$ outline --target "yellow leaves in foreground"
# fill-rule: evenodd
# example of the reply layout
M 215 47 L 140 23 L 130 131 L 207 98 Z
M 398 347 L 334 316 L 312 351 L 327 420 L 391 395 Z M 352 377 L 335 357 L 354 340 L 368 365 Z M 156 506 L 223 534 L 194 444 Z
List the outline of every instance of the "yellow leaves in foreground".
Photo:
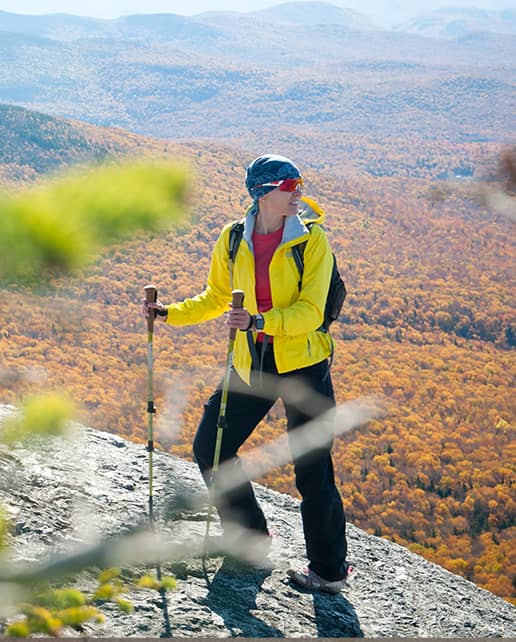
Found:
M 2 442 L 7 443 L 12 443 L 16 441 L 22 441 L 32 435 L 63 435 L 74 412 L 74 404 L 68 396 L 58 392 L 50 392 L 36 395 L 27 399 L 23 406 L 22 412 L 6 419 L 2 425 Z

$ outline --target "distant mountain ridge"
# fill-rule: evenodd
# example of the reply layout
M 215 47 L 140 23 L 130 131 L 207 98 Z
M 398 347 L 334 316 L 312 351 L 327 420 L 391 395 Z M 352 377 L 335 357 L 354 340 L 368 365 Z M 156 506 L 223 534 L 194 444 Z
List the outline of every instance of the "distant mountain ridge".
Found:
M 325 2 L 289 2 L 263 10 L 248 12 L 226 12 L 220 11 L 206 12 L 192 16 L 169 13 L 134 14 L 110 20 L 81 17 L 69 14 L 26 15 L 0 11 L 0 31 L 30 34 L 63 40 L 72 40 L 80 38 L 137 38 L 151 35 L 155 38 L 168 38 L 178 35 L 182 37 L 194 35 L 205 36 L 218 35 L 217 27 L 211 26 L 211 21 L 230 23 L 235 20 L 258 20 L 267 23 L 311 26 L 317 24 L 336 24 L 357 30 L 374 28 L 372 21 L 365 15 L 353 10 L 347 10 Z
M 397 27 L 398 31 L 408 32 L 430 37 L 445 38 L 456 38 L 478 32 L 486 32 L 516 35 L 516 9 L 507 9 L 498 11 L 464 7 L 444 7 L 438 10 L 423 14 L 417 18 Z
M 0 57 L 5 63 L 0 72 L 0 101 L 46 113 L 162 138 L 210 138 L 225 142 L 267 137 L 282 128 L 307 127 L 314 133 L 316 154 L 324 155 L 326 136 L 353 135 L 400 137 L 417 136 L 429 141 L 438 136 L 459 143 L 475 140 L 507 141 L 515 131 L 514 75 L 507 61 L 516 59 L 516 36 L 510 34 L 468 33 L 459 38 L 438 40 L 413 34 L 390 31 L 362 31 L 350 28 L 349 13 L 325 3 L 306 3 L 306 15 L 295 3 L 277 6 L 264 13 L 213 12 L 189 18 L 172 14 L 129 16 L 111 21 L 86 19 L 83 38 L 60 40 L 55 34 L 67 33 L 69 16 L 15 16 L 0 12 L 0 29 L 11 28 L 0 38 Z M 490 80 L 497 82 L 490 94 L 477 92 L 476 86 Z M 72 17 L 70 32 L 76 38 L 82 20 Z M 314 14 L 335 22 L 308 24 Z M 273 22 L 271 16 L 286 16 L 290 22 Z M 455 95 L 453 80 L 462 89 Z M 463 78 L 472 79 L 466 86 L 460 84 Z M 37 18 L 43 26 L 36 30 Z
M 320 24 L 335 25 L 341 25 L 354 30 L 372 30 L 377 28 L 373 22 L 365 15 L 355 10 L 342 8 L 327 2 L 287 2 L 254 12 L 250 14 L 274 22 L 283 22 L 289 24 L 311 26 Z
M 157 38 L 192 35 L 217 37 L 217 25 L 244 24 L 250 21 L 310 28 L 319 25 L 339 25 L 351 30 L 365 31 L 382 30 L 366 13 L 327 2 L 309 2 L 287 2 L 254 11 L 211 11 L 189 16 L 172 13 L 135 14 L 113 19 L 92 18 L 63 13 L 32 15 L 18 14 L 0 10 L 0 31 L 37 35 L 62 40 L 73 40 L 83 38 L 142 38 L 150 36 Z M 516 9 L 486 10 L 464 7 L 447 7 L 431 12 L 424 12 L 409 21 L 396 25 L 395 31 L 440 38 L 451 38 L 477 31 L 495 32 L 515 35 L 516 31 Z
M 58 39 L 72 39 L 97 35 L 106 27 L 106 21 L 99 19 L 67 14 L 50 14 L 36 15 L 18 14 L 0 10 L 0 31 L 46 37 Z

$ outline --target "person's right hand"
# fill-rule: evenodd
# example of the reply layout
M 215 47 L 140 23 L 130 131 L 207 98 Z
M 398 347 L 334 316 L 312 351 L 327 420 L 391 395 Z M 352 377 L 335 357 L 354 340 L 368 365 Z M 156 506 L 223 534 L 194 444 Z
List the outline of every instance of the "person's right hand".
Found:
M 159 314 L 159 312 L 165 312 L 167 309 L 163 303 L 158 300 L 150 302 L 146 301 L 146 299 L 142 299 L 141 311 L 145 317 L 145 318 L 149 318 L 153 313 L 154 316 L 162 321 L 166 321 L 168 314 Z
M 245 331 L 251 328 L 251 324 L 252 316 L 249 311 L 245 308 L 234 308 L 229 303 L 230 309 L 225 315 L 225 325 L 230 328 L 238 329 L 244 331 Z

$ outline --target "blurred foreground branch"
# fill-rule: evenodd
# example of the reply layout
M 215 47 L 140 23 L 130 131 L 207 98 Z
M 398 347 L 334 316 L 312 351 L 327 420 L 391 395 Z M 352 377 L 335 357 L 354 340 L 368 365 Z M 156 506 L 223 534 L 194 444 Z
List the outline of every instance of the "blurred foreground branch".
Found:
M 22 284 L 32 286 L 39 284 L 50 274 L 60 273 L 67 274 L 91 261 L 103 247 L 127 238 L 139 230 L 161 230 L 180 221 L 184 214 L 187 197 L 188 171 L 186 167 L 178 164 L 128 161 L 118 165 L 105 165 L 81 172 L 73 170 L 40 186 L 34 187 L 14 196 L 0 195 L 0 217 L 2 221 L 2 231 L 0 237 L 0 282 L 6 287 Z

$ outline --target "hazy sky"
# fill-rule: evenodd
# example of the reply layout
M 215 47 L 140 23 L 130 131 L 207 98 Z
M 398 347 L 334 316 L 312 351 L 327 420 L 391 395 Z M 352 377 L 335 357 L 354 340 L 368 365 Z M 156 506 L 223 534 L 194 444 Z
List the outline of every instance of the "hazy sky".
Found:
M 63 13 L 104 18 L 112 18 L 133 13 L 173 13 L 189 15 L 212 10 L 225 10 L 248 11 L 255 10 L 282 3 L 281 0 L 86 0 L 0 0 L 0 10 L 18 13 L 40 14 L 47 13 Z M 411 12 L 437 8 L 442 5 L 455 6 L 472 6 L 495 9 L 506 8 L 516 8 L 516 0 L 367 0 L 328 0 L 333 4 L 343 7 L 350 7 L 372 16 L 377 12 L 385 16 L 391 6 L 395 13 L 402 7 Z
M 256 0 L 90 0 L 86 2 L 82 0 L 0 0 L 0 10 L 22 13 L 53 13 L 57 12 L 106 18 L 111 18 L 123 15 L 139 13 L 174 13 L 186 15 L 191 15 L 205 11 L 216 10 L 250 11 L 280 3 L 279 2 Z

